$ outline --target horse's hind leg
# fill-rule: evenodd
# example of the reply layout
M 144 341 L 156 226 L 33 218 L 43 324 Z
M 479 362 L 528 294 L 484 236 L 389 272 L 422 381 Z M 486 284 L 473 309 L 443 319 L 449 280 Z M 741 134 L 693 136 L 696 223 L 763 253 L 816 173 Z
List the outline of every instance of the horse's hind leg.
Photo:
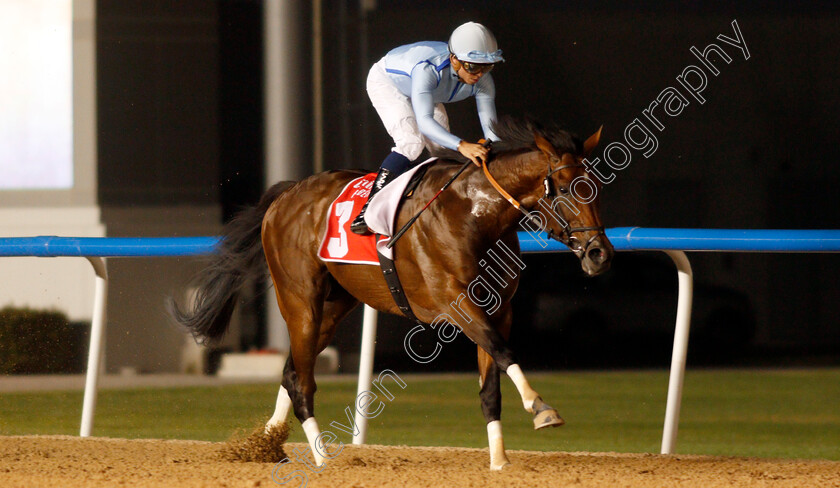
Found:
M 292 265 L 285 265 L 279 254 L 265 251 L 280 311 L 287 323 L 290 339 L 290 355 L 284 371 L 283 387 L 279 391 L 276 407 L 267 427 L 283 421 L 288 414 L 290 405 L 301 423 L 310 445 L 316 466 L 322 465 L 324 461 L 322 451 L 315 447 L 320 431 L 314 417 L 314 394 L 317 388 L 314 377 L 314 366 L 320 333 L 325 291 L 324 286 L 324 278 L 317 266 L 300 259 L 294 260 L 286 259 Z M 266 234 L 264 229 L 264 249 L 268 250 L 274 247 L 266 243 Z M 284 286 L 290 282 L 295 286 Z
M 265 428 L 266 433 L 273 427 L 286 422 L 293 405 L 290 393 L 296 393 L 294 386 L 294 367 L 292 358 L 288 356 L 284 369 L 282 383 L 279 390 L 274 413 L 267 422 Z
M 265 431 L 268 432 L 272 427 L 286 422 L 288 418 L 288 415 L 292 407 L 292 401 L 288 391 L 285 386 L 285 381 L 286 371 L 289 369 L 292 362 L 291 358 L 287 358 L 286 364 L 284 370 L 284 381 L 279 390 L 274 412 L 270 419 L 266 422 Z
M 307 321 L 300 321 L 289 325 L 291 353 L 284 369 L 283 381 L 278 396 L 275 411 L 266 426 L 266 431 L 272 426 L 286 421 L 289 411 L 293 409 L 301 423 L 310 445 L 316 465 L 322 465 L 326 454 L 324 450 L 326 446 L 317 445 L 320 434 L 320 430 L 314 416 L 314 395 L 316 388 L 314 377 L 314 364 L 318 354 L 328 346 L 332 339 L 336 326 L 358 303 L 351 295 L 342 289 L 335 288 L 326 301 L 321 298 L 321 311 L 316 305 L 310 314 L 302 313 L 296 317 L 311 315 L 310 327 L 305 326 Z M 294 299 L 278 291 L 278 302 L 282 304 L 281 311 Z

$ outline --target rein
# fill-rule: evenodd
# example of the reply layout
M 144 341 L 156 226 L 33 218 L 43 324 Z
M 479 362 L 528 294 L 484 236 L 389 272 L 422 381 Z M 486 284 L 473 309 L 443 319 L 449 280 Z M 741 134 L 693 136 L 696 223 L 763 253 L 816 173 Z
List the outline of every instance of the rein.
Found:
M 443 186 L 421 210 L 400 229 L 386 245 L 387 248 L 392 248 L 397 241 L 431 204 L 458 176 L 465 171 L 470 164 L 472 164 L 471 161 L 466 161 L 456 174 L 446 182 Z
M 450 186 L 452 182 L 456 179 L 468 168 L 472 161 L 466 161 L 454 176 L 449 179 L 443 186 L 422 209 L 399 230 L 389 241 L 385 246 L 389 249 L 393 247 L 397 241 L 431 204 L 440 194 Z M 491 141 L 482 139 L 478 142 L 485 147 L 490 147 Z
M 571 248 L 572 234 L 590 231 L 598 231 L 598 233 L 589 239 L 580 249 L 584 250 L 587 249 L 594 239 L 604 232 L 604 226 L 573 227 L 563 219 L 564 226 L 561 234 L 556 234 L 550 229 L 544 228 L 539 219 L 526 210 L 522 208 L 520 202 L 507 192 L 490 173 L 486 162 L 482 161 L 482 168 L 486 178 L 502 197 L 518 210 L 532 223 L 539 229 L 544 231 L 551 238 L 558 241 Z M 543 181 L 545 191 L 542 198 L 551 198 L 555 193 L 551 184 L 551 176 L 558 171 L 571 167 L 583 167 L 584 165 L 580 163 L 566 164 L 552 169 L 550 161 L 548 164 L 548 171 Z

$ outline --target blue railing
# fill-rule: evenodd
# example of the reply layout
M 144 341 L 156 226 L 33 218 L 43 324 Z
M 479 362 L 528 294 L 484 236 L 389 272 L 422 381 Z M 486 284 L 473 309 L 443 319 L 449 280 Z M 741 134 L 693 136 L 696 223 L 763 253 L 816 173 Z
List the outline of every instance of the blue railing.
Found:
M 73 237 L 40 236 L 36 237 L 22 237 L 0 238 L 0 256 L 10 257 L 15 256 L 57 257 L 62 256 L 91 257 L 145 257 L 190 256 L 209 254 L 214 250 L 219 242 L 220 237 L 139 237 L 135 238 Z
M 669 250 L 692 251 L 747 252 L 840 252 L 840 230 L 708 229 L 618 227 L 606 229 L 606 234 L 616 250 Z M 550 240 L 542 233 L 519 232 L 520 247 L 523 252 L 549 252 L 567 250 L 565 246 L 556 241 Z
M 692 299 L 692 269 L 684 251 L 749 252 L 840 252 L 840 230 L 694 229 L 622 227 L 607 229 L 606 234 L 617 251 L 641 250 L 664 251 L 673 259 L 678 271 L 678 305 L 661 453 L 672 453 L 676 442 L 689 330 Z M 92 429 L 106 312 L 107 274 L 104 257 L 164 257 L 205 255 L 214 252 L 220 241 L 220 237 L 188 237 L 90 238 L 39 236 L 41 237 L 0 238 L 0 256 L 16 256 L 55 257 L 62 256 L 85 257 L 92 263 L 97 275 L 97 287 L 91 331 L 91 339 L 80 435 L 89 436 Z M 544 233 L 519 232 L 520 250 L 530 253 L 566 251 L 566 247 L 559 242 L 548 239 Z M 365 320 L 363 336 L 368 338 L 367 350 L 371 351 L 375 333 L 368 334 L 369 324 Z M 370 384 L 362 385 L 361 371 L 359 391 L 370 388 Z M 372 364 L 372 356 L 368 362 L 370 370 Z
M 606 233 L 616 250 L 663 250 L 741 252 L 840 252 L 840 230 L 700 229 L 619 227 L 607 229 Z M 220 241 L 220 237 L 141 237 L 133 238 L 71 237 L 37 236 L 39 237 L 0 238 L 0 256 L 26 256 L 49 257 L 69 256 L 86 257 L 143 257 L 194 256 L 212 253 Z M 518 232 L 521 250 L 528 253 L 566 251 L 566 247 L 559 242 L 548 239 L 544 233 Z

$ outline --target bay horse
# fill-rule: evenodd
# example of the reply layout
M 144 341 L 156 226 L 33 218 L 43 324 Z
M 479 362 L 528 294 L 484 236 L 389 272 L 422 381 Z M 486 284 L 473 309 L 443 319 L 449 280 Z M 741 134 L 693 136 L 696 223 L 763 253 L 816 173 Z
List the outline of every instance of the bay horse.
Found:
M 599 180 L 590 177 L 583 161 L 598 142 L 600 130 L 583 143 L 563 130 L 545 128 L 534 121 L 503 118 L 493 128 L 500 139 L 492 147 L 486 173 L 471 164 L 394 246 L 396 268 L 412 310 L 420 321 L 430 323 L 480 275 L 490 278 L 478 262 L 498 240 L 519 255 L 519 243 L 516 231 L 524 213 L 572 250 L 588 275 L 597 275 L 608 268 L 614 251 L 599 217 Z M 249 277 L 264 272 L 266 261 L 281 312 L 288 325 L 291 350 L 285 368 L 274 414 L 265 429 L 286 422 L 290 408 L 303 426 L 317 466 L 325 463 L 324 445 L 318 445 L 319 429 L 314 417 L 314 365 L 317 354 L 329 345 L 338 322 L 361 302 L 386 313 L 400 314 L 378 266 L 324 262 L 318 256 L 330 205 L 347 183 L 365 173 L 337 169 L 312 176 L 297 182 L 281 182 L 268 189 L 257 206 L 244 211 L 227 226 L 220 249 L 206 269 L 196 279 L 198 290 L 191 309 L 182 313 L 170 298 L 170 311 L 200 342 L 220 338 L 227 329 L 240 289 Z M 507 343 L 513 322 L 510 301 L 518 283 L 518 275 L 498 291 L 502 304 L 491 312 L 468 299 L 458 305 L 473 320 L 456 324 L 477 346 L 481 407 L 487 423 L 491 469 L 497 470 L 509 464 L 502 439 L 500 373 L 505 371 L 517 388 L 526 411 L 532 414 L 536 429 L 565 423 L 529 384 Z M 455 162 L 443 160 L 431 165 L 412 198 L 403 202 L 394 228 L 401 228 L 461 166 Z M 558 218 L 546 218 L 543 210 L 550 206 Z M 506 191 L 510 200 L 500 196 Z

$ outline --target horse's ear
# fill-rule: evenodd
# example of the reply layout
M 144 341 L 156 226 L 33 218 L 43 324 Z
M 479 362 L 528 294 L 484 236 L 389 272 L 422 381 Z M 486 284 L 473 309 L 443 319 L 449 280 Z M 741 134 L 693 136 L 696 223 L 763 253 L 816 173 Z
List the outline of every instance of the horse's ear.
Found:
M 598 145 L 603 127 L 602 125 L 597 132 L 591 135 L 584 143 L 584 157 L 588 157 L 597 145 Z
M 550 142 L 541 135 L 536 132 L 534 133 L 535 141 L 537 146 L 547 157 L 552 158 L 559 158 L 556 149 L 552 146 Z

